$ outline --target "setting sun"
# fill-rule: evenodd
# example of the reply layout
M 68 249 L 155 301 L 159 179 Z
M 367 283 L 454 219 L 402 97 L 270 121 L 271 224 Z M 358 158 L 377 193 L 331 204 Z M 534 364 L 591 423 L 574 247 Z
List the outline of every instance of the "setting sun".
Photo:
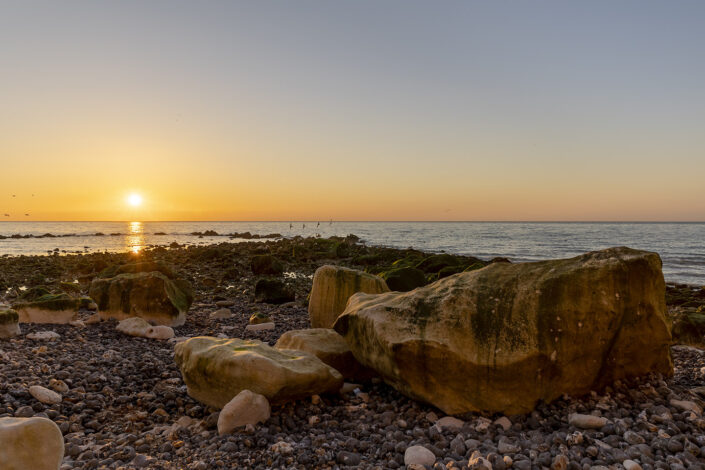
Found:
M 128 204 L 134 207 L 140 206 L 141 205 L 143 200 L 141 195 L 135 193 L 128 195 L 127 200 Z

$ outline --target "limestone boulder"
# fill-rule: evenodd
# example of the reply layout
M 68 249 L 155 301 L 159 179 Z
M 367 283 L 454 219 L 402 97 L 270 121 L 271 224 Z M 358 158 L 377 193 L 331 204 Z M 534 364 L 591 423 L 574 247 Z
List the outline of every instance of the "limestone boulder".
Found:
M 5 417 L 0 419 L 0 467 L 4 470 L 57 470 L 62 462 L 64 451 L 64 441 L 60 430 L 54 422 L 46 418 L 37 417 L 27 418 L 15 418 Z
M 161 272 L 157 271 L 147 272 L 122 273 L 112 277 L 100 277 L 93 280 L 89 292 L 90 297 L 95 300 L 100 314 L 103 319 L 112 319 L 123 320 L 130 317 L 140 317 L 154 324 L 170 326 L 179 326 L 185 324 L 186 314 L 193 299 L 188 283 L 182 280 L 172 280 Z
M 58 294 L 45 294 L 30 300 L 24 300 L 13 304 L 13 308 L 18 314 L 20 323 L 64 324 L 66 324 L 77 319 L 80 301 L 66 293 Z
M 673 369 L 669 346 L 671 338 L 666 316 L 665 287 L 658 254 L 626 248 L 612 248 L 567 259 L 515 264 L 495 263 L 481 269 L 453 275 L 407 293 L 355 294 L 333 327 L 345 338 L 358 362 L 374 369 L 391 385 L 406 395 L 432 404 L 449 414 L 482 411 L 518 414 L 531 411 L 539 400 L 549 402 L 564 394 L 579 395 L 600 389 L 616 380 L 657 372 L 670 375 Z
M 347 379 L 366 380 L 375 375 L 372 370 L 362 366 L 354 357 L 344 338 L 333 329 L 323 328 L 312 328 L 314 329 L 293 330 L 284 332 L 274 346 L 278 349 L 290 349 L 304 351 L 318 357 L 321 361 L 337 370 Z
M 4 339 L 13 337 L 20 334 L 19 321 L 19 316 L 17 312 L 11 309 L 0 309 L 0 339 Z
M 383 279 L 377 276 L 357 270 L 338 266 L 327 265 L 319 268 L 315 272 L 311 291 L 308 310 L 312 328 L 331 328 L 337 317 L 344 311 L 349 298 L 355 293 L 360 292 L 372 294 L 388 292 L 389 288 Z
M 175 345 L 175 360 L 181 371 L 189 395 L 201 402 L 220 409 L 243 390 L 248 390 L 266 397 L 270 403 L 279 403 L 308 397 L 315 394 L 338 391 L 342 385 L 343 379 L 340 373 L 309 353 L 293 350 L 277 349 L 257 340 L 223 339 L 208 337 L 196 337 Z

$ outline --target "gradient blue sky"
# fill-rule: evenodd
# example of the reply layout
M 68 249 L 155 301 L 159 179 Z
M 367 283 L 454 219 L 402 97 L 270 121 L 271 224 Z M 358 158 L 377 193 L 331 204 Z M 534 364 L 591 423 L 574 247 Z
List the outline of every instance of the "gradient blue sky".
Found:
M 655 220 L 705 220 L 705 1 L 480 2 L 330 1 L 270 2 L 96 1 L 4 2 L 0 2 L 0 211 L 22 220 L 106 220 L 138 217 L 153 220 Z M 141 193 L 146 201 L 137 214 L 123 202 L 129 192 Z

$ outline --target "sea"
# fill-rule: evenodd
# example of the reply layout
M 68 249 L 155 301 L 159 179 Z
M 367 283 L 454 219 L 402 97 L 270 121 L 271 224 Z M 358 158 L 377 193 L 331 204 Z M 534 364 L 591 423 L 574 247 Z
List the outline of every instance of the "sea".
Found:
M 424 251 L 471 255 L 487 260 L 503 256 L 514 262 L 521 262 L 570 257 L 586 252 L 617 246 L 627 246 L 659 253 L 663 261 L 663 272 L 667 282 L 705 286 L 705 223 L 523 222 L 354 222 L 332 221 L 258 222 L 28 222 L 0 222 L 0 256 L 65 254 L 99 252 L 137 252 L 147 247 L 167 246 L 173 242 L 190 245 L 248 241 L 242 234 L 248 232 L 253 235 L 279 234 L 283 237 L 308 236 L 358 235 L 366 244 L 402 248 L 412 247 Z M 219 235 L 201 235 L 211 230 Z

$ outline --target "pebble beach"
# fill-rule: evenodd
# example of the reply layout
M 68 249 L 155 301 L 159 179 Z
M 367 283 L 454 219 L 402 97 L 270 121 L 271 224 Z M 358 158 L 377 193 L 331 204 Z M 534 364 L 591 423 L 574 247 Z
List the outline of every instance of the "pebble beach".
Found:
M 136 257 L 168 263 L 193 284 L 196 295 L 184 325 L 175 327 L 176 338 L 163 341 L 127 336 L 115 331 L 116 321 L 90 322 L 92 311 L 82 309 L 76 325 L 21 324 L 21 336 L 0 341 L 0 417 L 45 417 L 57 423 L 66 443 L 62 469 L 106 469 L 359 468 L 435 468 L 600 469 L 705 468 L 705 351 L 697 345 L 673 344 L 674 375 L 668 378 L 657 374 L 611 386 L 582 397 L 565 396 L 549 404 L 539 404 L 534 412 L 515 416 L 467 414 L 450 418 L 432 406 L 408 398 L 378 379 L 345 385 L 341 391 L 275 406 L 268 421 L 221 436 L 217 430 L 218 411 L 190 398 L 174 360 L 174 345 L 185 338 L 197 336 L 258 339 L 271 345 L 286 331 L 310 327 L 306 301 L 315 269 L 327 263 L 365 269 L 374 258 L 378 263 L 407 256 L 410 251 L 357 245 L 349 251 L 339 249 L 340 240 L 311 238 L 192 247 L 157 248 L 137 253 L 98 253 L 85 255 L 8 257 L 0 259 L 0 282 L 7 304 L 19 293 L 19 286 L 73 284 L 84 294 L 94 274 L 108 266 L 133 261 Z M 295 300 L 281 304 L 255 303 L 254 286 L 256 279 L 246 260 L 258 253 L 272 253 L 284 262 L 283 280 L 295 294 Z M 674 285 L 669 286 L 669 308 L 697 308 L 705 302 L 698 287 Z M 251 316 L 257 312 L 270 318 L 276 326 L 272 330 L 246 331 Z M 43 403 L 29 390 L 36 384 L 61 394 L 60 403 Z M 409 463 L 409 454 L 416 452 L 420 463 Z M 47 338 L 33 333 L 54 332 Z

